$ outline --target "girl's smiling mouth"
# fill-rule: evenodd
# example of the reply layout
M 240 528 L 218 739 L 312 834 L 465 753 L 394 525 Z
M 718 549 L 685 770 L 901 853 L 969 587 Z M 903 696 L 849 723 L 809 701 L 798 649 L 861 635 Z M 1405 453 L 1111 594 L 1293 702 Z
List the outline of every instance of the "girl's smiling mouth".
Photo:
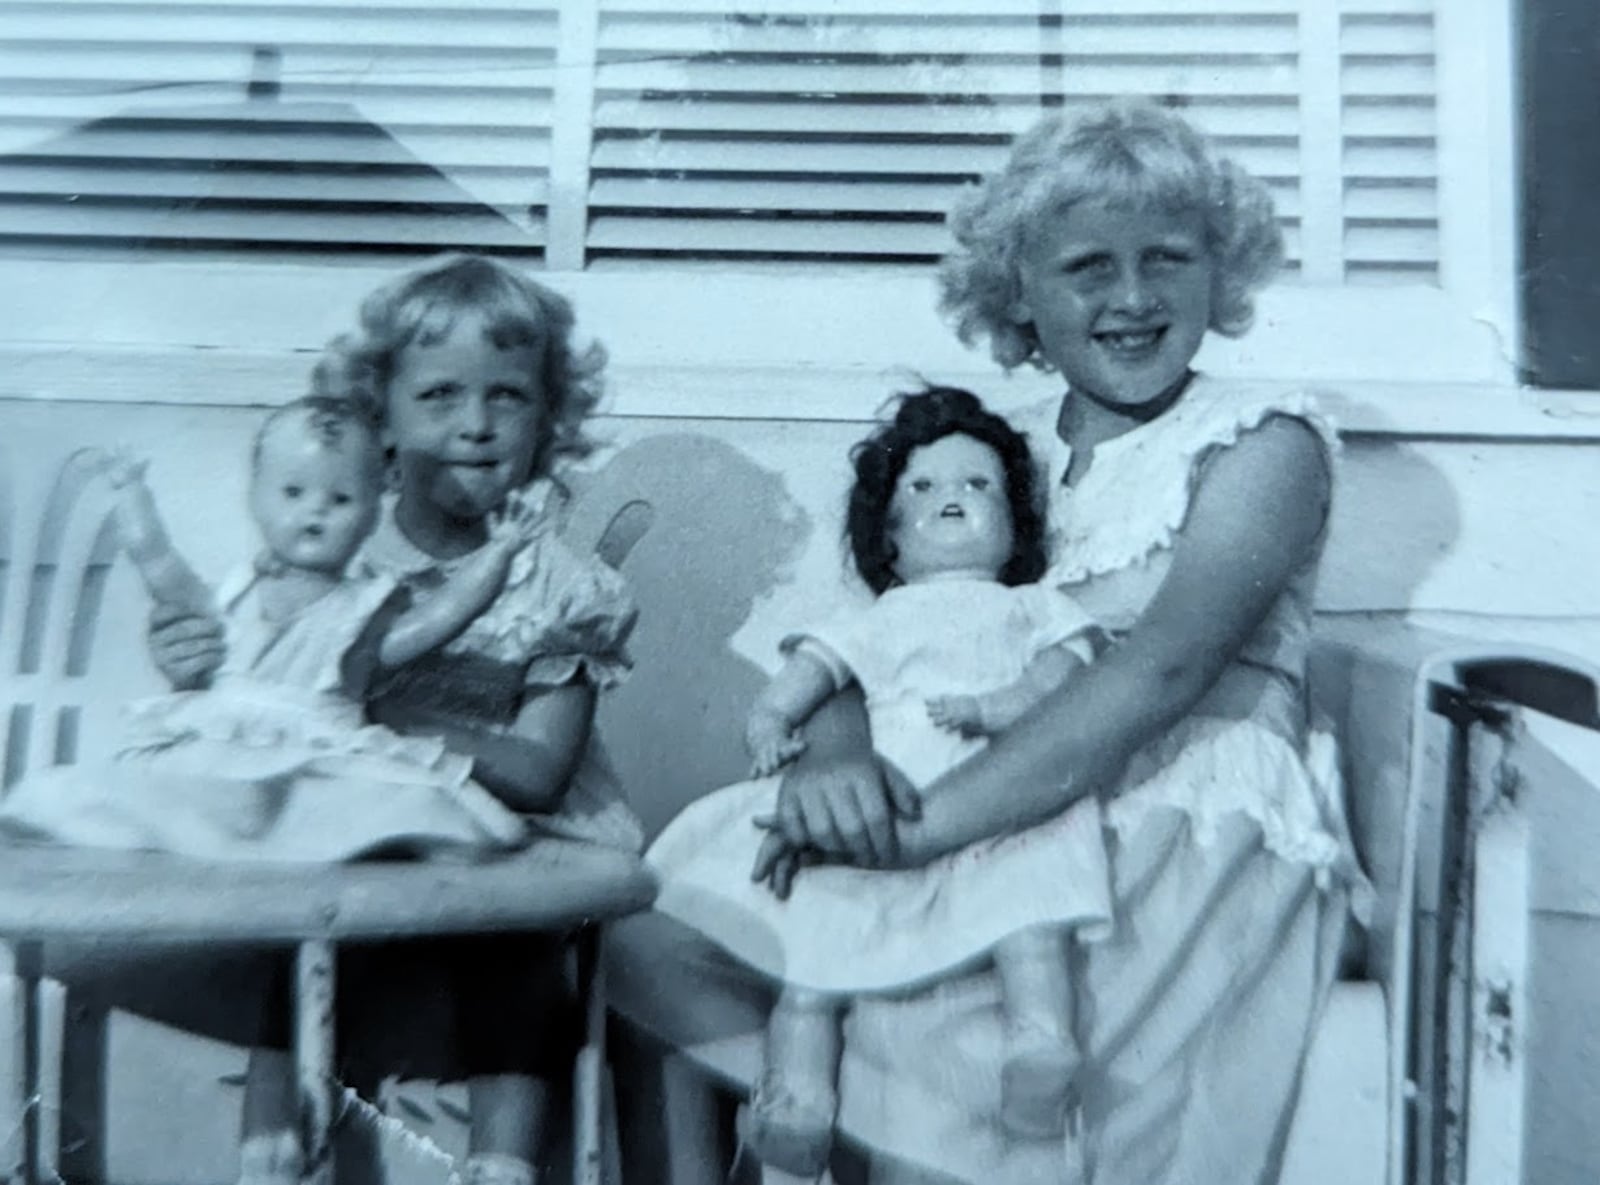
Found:
M 1160 347 L 1166 332 L 1166 326 L 1134 330 L 1121 330 L 1099 331 L 1092 335 L 1094 342 L 1114 354 L 1129 357 L 1143 356 L 1154 352 Z

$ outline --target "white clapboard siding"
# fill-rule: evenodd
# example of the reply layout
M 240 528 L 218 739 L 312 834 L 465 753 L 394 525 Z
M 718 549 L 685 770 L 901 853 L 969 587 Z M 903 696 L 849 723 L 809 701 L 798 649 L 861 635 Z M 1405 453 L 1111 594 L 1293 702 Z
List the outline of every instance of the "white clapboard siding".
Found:
M 959 189 L 1003 160 L 1007 141 L 1047 110 L 1075 111 L 1109 96 L 1144 93 L 1181 107 L 1219 146 L 1270 185 L 1289 243 L 1289 266 L 1310 281 L 1434 282 L 1439 264 L 1433 0 L 509 0 L 0 0 L 0 243 L 74 252 L 141 243 L 222 251 L 385 251 L 467 246 L 541 255 L 556 269 L 647 260 L 763 259 L 792 262 L 927 263 L 948 246 L 942 221 Z
M 202 247 L 244 253 L 424 250 L 461 246 L 537 255 L 544 241 L 558 3 L 460 0 L 0 0 L 0 238 L 10 247 Z

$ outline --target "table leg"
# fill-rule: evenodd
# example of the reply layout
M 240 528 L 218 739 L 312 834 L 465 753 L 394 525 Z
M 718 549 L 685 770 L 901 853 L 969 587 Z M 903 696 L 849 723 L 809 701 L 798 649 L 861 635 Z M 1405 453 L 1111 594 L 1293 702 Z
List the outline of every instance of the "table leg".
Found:
M 27 1142 L 27 1101 L 31 1084 L 28 1075 L 28 986 L 20 974 L 15 949 L 8 944 L 0 943 L 0 1181 L 26 1181 L 32 1168 Z
M 297 950 L 295 980 L 294 1054 L 303 1143 L 306 1152 L 306 1185 L 332 1185 L 334 1168 L 331 1135 L 335 1105 L 336 1080 L 334 1070 L 334 1006 L 335 972 L 333 943 L 323 940 L 301 942 Z

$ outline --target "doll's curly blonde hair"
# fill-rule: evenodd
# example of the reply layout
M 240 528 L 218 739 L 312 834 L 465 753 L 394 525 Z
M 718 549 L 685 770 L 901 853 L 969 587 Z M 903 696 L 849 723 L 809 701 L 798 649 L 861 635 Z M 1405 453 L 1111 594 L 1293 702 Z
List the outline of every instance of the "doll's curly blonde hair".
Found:
M 597 447 L 582 429 L 602 397 L 606 350 L 596 341 L 580 349 L 573 343 L 574 313 L 569 300 L 504 262 L 483 255 L 454 253 L 436 258 L 389 281 L 368 295 L 360 307 L 357 329 L 328 343 L 312 373 L 312 394 L 357 402 L 380 426 L 386 418 L 388 390 L 399 353 L 413 343 L 429 344 L 443 339 L 462 316 L 482 317 L 487 338 L 498 348 L 533 347 L 542 352 L 541 389 L 548 413 L 548 429 L 532 461 L 532 473 L 547 474 L 561 460 L 581 458 Z
M 1058 115 L 1044 118 L 1015 140 L 1005 166 L 962 195 L 947 221 L 957 245 L 941 263 L 941 309 L 954 321 L 960 340 L 969 345 L 986 338 L 995 359 L 1007 370 L 1028 362 L 1046 368 L 1032 324 L 1015 324 L 1010 315 L 1019 298 L 1019 258 L 1030 228 L 1049 215 L 1079 201 L 1200 212 L 1205 218 L 1207 245 L 1215 265 L 1211 329 L 1228 336 L 1243 335 L 1254 318 L 1254 295 L 1274 277 L 1283 261 L 1283 239 L 1266 186 L 1229 160 L 1217 158 L 1199 133 L 1177 113 L 1144 100 L 1118 100 L 1075 120 Z

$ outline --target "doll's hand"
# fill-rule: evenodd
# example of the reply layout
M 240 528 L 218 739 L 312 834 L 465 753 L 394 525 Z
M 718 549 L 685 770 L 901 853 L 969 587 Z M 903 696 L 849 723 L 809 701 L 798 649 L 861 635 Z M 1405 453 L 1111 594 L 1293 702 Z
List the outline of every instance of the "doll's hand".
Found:
M 87 464 L 91 471 L 105 478 L 114 489 L 120 489 L 142 480 L 149 464 L 148 459 L 139 457 L 123 445 L 110 450 L 96 448 L 88 450 L 85 455 Z
M 934 724 L 948 731 L 967 737 L 984 735 L 987 731 L 981 706 L 977 698 L 968 694 L 931 697 L 927 702 L 928 716 Z
M 791 727 L 788 721 L 773 713 L 752 711 L 746 725 L 746 745 L 752 759 L 752 776 L 765 777 L 775 773 L 805 750 L 807 744 L 797 731 Z

